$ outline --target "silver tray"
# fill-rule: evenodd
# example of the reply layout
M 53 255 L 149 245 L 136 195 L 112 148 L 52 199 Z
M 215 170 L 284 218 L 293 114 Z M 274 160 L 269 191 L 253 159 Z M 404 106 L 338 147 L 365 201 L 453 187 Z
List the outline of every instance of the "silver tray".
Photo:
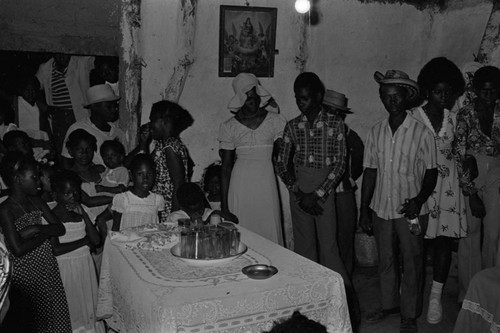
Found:
M 277 268 L 273 266 L 261 264 L 257 264 L 253 265 L 247 266 L 242 269 L 242 273 L 250 277 L 248 278 L 261 280 L 270 278 L 278 272 Z

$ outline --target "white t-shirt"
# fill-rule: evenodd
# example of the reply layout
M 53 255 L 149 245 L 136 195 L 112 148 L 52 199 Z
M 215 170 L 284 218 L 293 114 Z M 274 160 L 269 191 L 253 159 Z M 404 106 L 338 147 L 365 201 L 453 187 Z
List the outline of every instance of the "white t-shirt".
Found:
M 98 164 L 104 165 L 102 158 L 99 153 L 99 150 L 102 143 L 108 140 L 114 140 L 116 139 L 123 144 L 127 153 L 127 144 L 126 140 L 125 133 L 114 124 L 109 122 L 111 128 L 109 132 L 104 132 L 97 128 L 90 120 L 90 118 L 86 118 L 71 125 L 68 130 L 66 134 L 63 146 L 61 156 L 68 158 L 72 158 L 68 151 L 66 144 L 69 134 L 70 134 L 77 129 L 82 129 L 86 131 L 95 137 L 97 141 L 97 150 L 94 154 L 93 163 Z

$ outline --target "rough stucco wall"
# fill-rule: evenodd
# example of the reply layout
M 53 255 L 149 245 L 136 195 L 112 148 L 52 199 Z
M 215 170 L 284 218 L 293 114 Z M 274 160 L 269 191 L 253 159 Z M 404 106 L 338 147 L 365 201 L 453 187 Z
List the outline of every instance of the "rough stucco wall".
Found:
M 349 103 L 355 113 L 347 118 L 347 122 L 364 139 L 369 128 L 378 120 L 387 116 L 378 97 L 378 87 L 372 77 L 376 70 L 383 72 L 391 68 L 405 70 L 411 78 L 416 79 L 421 68 L 427 61 L 436 56 L 446 56 L 460 67 L 465 63 L 473 60 L 473 54 L 477 53 L 492 6 L 489 2 L 477 2 L 473 5 L 466 6 L 460 3 L 441 13 L 429 10 L 420 11 L 409 5 L 400 5 L 362 4 L 356 1 L 320 1 L 319 10 L 322 16 L 320 24 L 312 28 L 311 34 L 312 38 L 308 70 L 317 72 L 324 81 L 326 86 L 345 93 L 349 98 Z
M 118 55 L 120 39 L 119 34 L 120 0 L 107 1 L 97 0 L 87 0 L 83 1 L 77 0 L 45 0 L 41 1 L 25 0 L 3 0 L 0 12 L 0 49 L 7 50 L 61 52 L 76 54 L 109 55 Z
M 335 1 L 319 1 L 320 22 L 308 31 L 310 52 L 306 69 L 317 72 L 327 87 L 346 93 L 355 114 L 350 116 L 347 121 L 364 139 L 369 127 L 385 116 L 372 75 L 375 70 L 384 71 L 391 68 L 398 68 L 407 71 L 413 79 L 417 77 L 419 69 L 434 56 L 446 56 L 461 66 L 471 60 L 478 49 L 492 6 L 490 2 L 481 0 L 457 1 L 444 12 L 420 11 L 410 5 L 366 4 L 350 0 Z M 198 179 L 204 167 L 218 158 L 217 132 L 220 123 L 231 116 L 225 107 L 232 96 L 231 78 L 218 78 L 219 5 L 242 5 L 241 1 L 199 1 L 194 55 L 195 59 L 179 102 L 193 114 L 196 123 L 182 134 L 196 164 L 194 179 Z M 143 70 L 143 122 L 147 121 L 151 104 L 159 100 L 175 65 L 176 26 L 178 1 L 156 1 L 143 1 L 142 47 L 144 60 L 147 65 Z M 276 57 L 274 78 L 261 79 L 264 86 L 273 93 L 281 108 L 283 115 L 289 119 L 298 114 L 293 97 L 292 85 L 297 72 L 294 64 L 298 38 L 295 34 L 293 1 L 251 0 L 253 6 L 278 7 L 278 18 L 276 48 L 280 51 Z

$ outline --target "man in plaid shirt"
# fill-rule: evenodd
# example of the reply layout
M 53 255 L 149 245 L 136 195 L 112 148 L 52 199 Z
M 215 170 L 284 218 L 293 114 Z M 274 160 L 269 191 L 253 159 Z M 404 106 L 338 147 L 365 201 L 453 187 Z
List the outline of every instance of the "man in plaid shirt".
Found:
M 356 313 L 358 309 L 357 302 L 350 280 L 343 262 L 340 257 L 337 239 L 337 224 L 334 191 L 342 177 L 346 166 L 346 146 L 343 120 L 336 112 L 332 112 L 322 103 L 325 92 L 324 85 L 315 73 L 306 72 L 300 74 L 296 79 L 294 85 L 295 98 L 298 107 L 302 114 L 288 122 L 285 128 L 277 162 L 278 174 L 289 190 L 294 240 L 294 252 L 331 269 L 341 274 L 346 285 L 351 312 Z

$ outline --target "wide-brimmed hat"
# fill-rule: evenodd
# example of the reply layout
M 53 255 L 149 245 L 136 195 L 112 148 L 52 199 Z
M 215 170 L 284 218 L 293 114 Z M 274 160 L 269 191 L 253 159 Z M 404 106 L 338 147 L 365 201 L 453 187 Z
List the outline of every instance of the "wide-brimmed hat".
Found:
M 90 105 L 101 102 L 113 101 L 117 101 L 121 98 L 118 96 L 116 96 L 111 86 L 107 84 L 96 85 L 88 88 L 86 93 L 87 99 L 87 103 L 83 105 L 86 108 L 90 107 Z
M 400 86 L 404 88 L 408 91 L 408 97 L 410 101 L 415 100 L 419 95 L 419 87 L 417 83 L 409 78 L 408 74 L 402 71 L 398 70 L 388 70 L 385 75 L 377 71 L 374 73 L 374 77 L 375 81 L 381 85 L 391 85 Z
M 342 112 L 351 114 L 352 112 L 347 106 L 348 99 L 347 99 L 345 95 L 336 91 L 327 89 L 325 92 L 323 100 L 323 104 L 324 104 Z
M 235 94 L 231 99 L 228 104 L 228 108 L 232 111 L 236 111 L 240 109 L 244 104 L 247 98 L 246 93 L 255 87 L 257 95 L 261 97 L 260 108 L 266 105 L 271 97 L 272 97 L 270 93 L 261 86 L 259 80 L 253 74 L 247 73 L 240 73 L 233 79 L 232 84 L 233 89 Z

